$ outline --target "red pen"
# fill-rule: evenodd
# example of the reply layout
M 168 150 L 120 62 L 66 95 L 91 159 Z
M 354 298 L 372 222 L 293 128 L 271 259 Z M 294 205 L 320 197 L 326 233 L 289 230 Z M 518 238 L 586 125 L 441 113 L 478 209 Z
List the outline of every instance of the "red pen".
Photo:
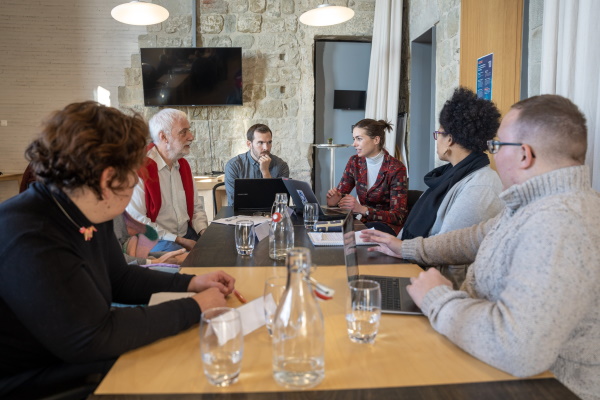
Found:
M 233 293 L 238 299 L 241 303 L 246 304 L 247 302 L 247 300 L 242 296 L 240 292 L 235 289 L 234 288 Z

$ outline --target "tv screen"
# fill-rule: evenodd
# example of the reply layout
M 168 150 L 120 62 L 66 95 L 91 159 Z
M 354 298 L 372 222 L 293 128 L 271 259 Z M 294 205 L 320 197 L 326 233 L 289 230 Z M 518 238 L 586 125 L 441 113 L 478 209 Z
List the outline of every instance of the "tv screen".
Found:
M 352 110 L 364 110 L 366 105 L 366 91 L 344 90 L 334 90 L 334 102 L 333 109 Z
M 142 79 L 144 96 L 144 105 L 149 106 L 199 106 L 242 105 L 242 59 L 241 48 L 141 48 Z

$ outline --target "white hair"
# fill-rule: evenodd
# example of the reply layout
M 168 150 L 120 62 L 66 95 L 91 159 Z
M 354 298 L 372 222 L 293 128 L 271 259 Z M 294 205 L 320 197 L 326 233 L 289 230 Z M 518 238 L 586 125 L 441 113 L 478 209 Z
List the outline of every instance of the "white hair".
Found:
M 159 142 L 159 135 L 161 131 L 165 132 L 165 133 L 170 135 L 173 124 L 179 119 L 187 119 L 187 115 L 182 111 L 168 108 L 160 111 L 151 118 L 148 123 L 150 133 L 152 140 L 155 144 Z

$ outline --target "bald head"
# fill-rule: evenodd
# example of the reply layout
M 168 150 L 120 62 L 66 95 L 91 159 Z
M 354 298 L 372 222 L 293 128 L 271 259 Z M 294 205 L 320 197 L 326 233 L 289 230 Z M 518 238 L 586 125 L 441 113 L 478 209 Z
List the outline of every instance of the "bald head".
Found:
M 521 142 L 530 144 L 537 158 L 549 163 L 555 163 L 559 166 L 584 164 L 587 147 L 587 129 L 585 117 L 574 103 L 568 99 L 558 95 L 540 95 L 523 100 L 513 105 L 512 110 L 518 111 L 515 123 L 515 139 Z

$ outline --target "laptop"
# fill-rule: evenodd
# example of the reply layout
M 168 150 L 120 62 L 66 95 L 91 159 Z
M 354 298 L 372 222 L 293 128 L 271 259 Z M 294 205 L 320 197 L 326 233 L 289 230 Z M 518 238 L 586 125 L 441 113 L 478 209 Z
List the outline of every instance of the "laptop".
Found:
M 376 281 L 380 284 L 382 296 L 382 313 L 417 315 L 423 315 L 421 311 L 416 305 L 406 290 L 406 286 L 410 284 L 410 278 L 367 275 L 360 275 L 358 261 L 354 227 L 354 219 L 350 215 L 345 218 L 343 226 L 345 263 L 347 272 L 348 282 L 360 279 L 367 279 Z
M 319 203 L 311 187 L 307 182 L 290 179 L 284 179 L 283 182 L 294 204 L 294 210 L 297 215 L 302 215 L 305 202 L 306 203 Z M 339 209 L 335 210 L 329 209 L 324 210 L 319 204 L 319 221 L 328 220 L 343 220 L 348 214 L 353 215 L 347 211 Z
M 234 210 L 242 212 L 265 211 L 271 211 L 277 193 L 287 193 L 287 190 L 281 178 L 260 178 L 258 179 L 235 179 L 234 184 Z

